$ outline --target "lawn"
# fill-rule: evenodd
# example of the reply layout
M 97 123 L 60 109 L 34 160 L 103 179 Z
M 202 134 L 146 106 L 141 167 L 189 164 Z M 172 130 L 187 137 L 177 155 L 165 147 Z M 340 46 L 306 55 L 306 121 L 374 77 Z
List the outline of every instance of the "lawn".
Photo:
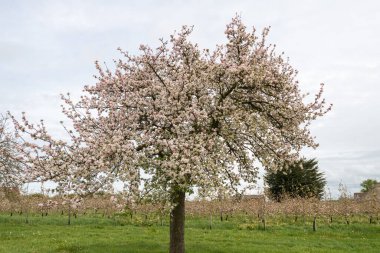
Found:
M 152 252 L 167 252 L 169 241 L 169 229 L 166 221 L 163 226 L 153 222 L 147 223 L 141 222 L 127 223 L 125 217 L 117 217 L 112 219 L 97 217 L 79 217 L 73 220 L 70 226 L 66 225 L 66 217 L 55 215 L 44 217 L 34 216 L 29 218 L 29 223 L 25 225 L 25 217 L 19 216 L 0 215 L 0 252 L 9 253 L 62 253 L 87 252 L 91 253 Z M 313 232 L 309 223 L 288 224 L 268 221 L 267 230 L 263 230 L 254 222 L 240 218 L 236 218 L 225 221 L 213 220 L 212 229 L 209 228 L 209 220 L 205 218 L 187 218 L 186 225 L 186 252 L 227 252 L 348 252 L 379 252 L 380 246 L 380 224 L 353 223 L 349 225 L 342 222 L 331 225 L 324 223 L 319 226 L 316 232 Z

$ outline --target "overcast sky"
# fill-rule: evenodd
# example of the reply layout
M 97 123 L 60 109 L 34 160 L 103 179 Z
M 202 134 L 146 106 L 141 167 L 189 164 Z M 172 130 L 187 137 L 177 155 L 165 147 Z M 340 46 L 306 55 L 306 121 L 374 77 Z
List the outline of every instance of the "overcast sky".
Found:
M 320 169 L 325 172 L 329 186 L 336 197 L 339 182 L 345 184 L 351 193 L 359 191 L 361 181 L 368 178 L 380 179 L 380 1 L 374 1 L 220 1 L 142 1 L 98 1 L 94 0 L 84 1 L 34 1 L 0 0 L 0 114 L 9 110 L 17 116 L 24 110 L 33 122 L 44 118 L 53 134 L 60 135 L 62 131 L 58 121 L 66 119 L 61 115 L 59 94 L 68 92 L 78 95 L 84 85 L 94 84 L 95 60 L 112 65 L 112 59 L 120 58 L 117 47 L 136 54 L 139 44 L 158 45 L 158 38 L 166 38 L 183 25 L 194 25 L 193 41 L 199 43 L 200 47 L 213 49 L 215 45 L 223 43 L 225 26 L 237 12 L 248 27 L 254 26 L 259 30 L 271 25 L 270 42 L 276 44 L 279 53 L 284 51 L 293 66 L 298 70 L 302 91 L 315 92 L 321 82 L 325 83 L 325 95 L 328 101 L 334 104 L 332 112 L 312 125 L 312 133 L 321 145 L 316 151 L 306 150 L 304 155 L 318 158 Z

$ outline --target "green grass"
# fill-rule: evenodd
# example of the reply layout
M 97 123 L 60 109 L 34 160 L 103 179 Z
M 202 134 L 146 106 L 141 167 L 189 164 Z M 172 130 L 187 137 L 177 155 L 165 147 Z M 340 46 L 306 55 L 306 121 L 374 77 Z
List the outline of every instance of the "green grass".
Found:
M 290 221 L 286 224 L 283 219 L 269 220 L 265 231 L 260 228 L 256 220 L 251 218 L 238 217 L 222 222 L 215 218 L 210 231 L 209 218 L 187 218 L 185 236 L 187 253 L 217 252 L 314 252 L 379 252 L 380 246 L 380 224 L 354 223 L 347 225 L 339 221 L 331 225 L 321 222 L 316 232 L 312 231 L 310 222 L 301 222 L 294 224 Z M 19 216 L 0 215 L 0 252 L 9 253 L 73 253 L 152 252 L 168 252 L 169 230 L 166 219 L 163 227 L 153 220 L 146 222 L 138 216 L 132 225 L 127 218 L 122 216 L 111 219 L 96 217 L 80 217 L 72 220 L 72 225 L 66 225 L 67 218 L 59 215 L 54 215 L 46 217 L 35 216 L 29 217 L 29 223 L 25 225 L 25 217 Z

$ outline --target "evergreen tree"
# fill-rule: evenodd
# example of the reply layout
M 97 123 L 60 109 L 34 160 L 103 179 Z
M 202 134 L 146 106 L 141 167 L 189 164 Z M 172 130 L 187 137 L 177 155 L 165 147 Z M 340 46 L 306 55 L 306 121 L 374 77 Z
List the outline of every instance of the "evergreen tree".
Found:
M 297 197 L 307 198 L 312 197 L 321 198 L 323 194 L 324 188 L 326 184 L 326 180 L 323 173 L 319 172 L 318 163 L 316 159 L 301 159 L 300 161 L 288 167 L 284 167 L 282 170 L 272 171 L 268 171 L 265 177 L 265 180 L 269 188 L 269 192 L 271 197 L 277 201 L 281 201 L 281 199 L 287 196 L 288 197 L 296 198 Z

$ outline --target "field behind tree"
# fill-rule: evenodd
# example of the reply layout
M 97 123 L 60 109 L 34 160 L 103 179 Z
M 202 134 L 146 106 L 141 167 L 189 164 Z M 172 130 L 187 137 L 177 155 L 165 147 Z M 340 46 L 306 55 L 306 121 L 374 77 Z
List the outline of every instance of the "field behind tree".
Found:
M 303 252 L 379 252 L 380 244 L 380 227 L 378 220 L 370 224 L 367 216 L 357 215 L 352 215 L 348 225 L 344 216 L 335 216 L 333 223 L 325 217 L 318 218 L 317 229 L 313 231 L 313 220 L 311 216 L 300 216 L 297 220 L 290 216 L 278 215 L 271 215 L 266 218 L 265 231 L 261 218 L 243 213 L 232 213 L 222 221 L 220 215 L 187 215 L 185 233 L 186 241 L 186 252 Z M 79 214 L 71 220 L 71 226 L 67 225 L 67 216 L 55 213 L 51 213 L 46 216 L 30 213 L 26 224 L 25 214 L 13 214 L 11 217 L 8 213 L 0 214 L 0 252 L 50 253 L 56 252 L 62 253 L 87 252 L 91 253 L 104 252 L 167 252 L 169 243 L 169 221 L 167 216 L 161 217 L 140 212 L 132 214 L 116 213 L 109 216 L 90 214 Z
M 380 204 L 375 198 L 360 202 L 350 198 L 342 198 L 338 200 L 298 199 L 285 199 L 281 202 L 268 201 L 260 195 L 250 199 L 238 199 L 234 198 L 224 199 L 190 201 L 186 202 L 186 222 L 185 226 L 186 252 L 335 252 L 380 252 Z M 79 200 L 72 196 L 60 197 L 35 194 L 33 195 L 18 195 L 0 199 L 0 252 L 53 253 L 116 252 L 168 252 L 169 242 L 169 214 L 164 205 L 147 202 L 132 206 L 119 195 L 105 194 Z

